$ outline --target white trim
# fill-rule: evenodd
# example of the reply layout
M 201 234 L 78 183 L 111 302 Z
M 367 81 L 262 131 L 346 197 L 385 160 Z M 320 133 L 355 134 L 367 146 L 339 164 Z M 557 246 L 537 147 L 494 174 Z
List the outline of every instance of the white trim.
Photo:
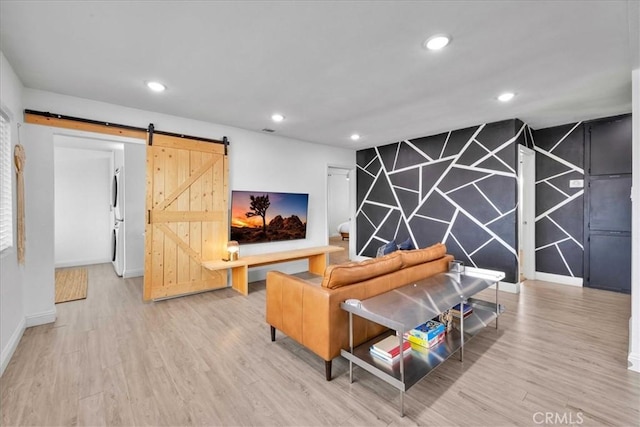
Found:
M 537 280 L 571 286 L 582 287 L 583 285 L 583 278 L 560 275 L 535 271 L 535 280 Z
M 557 142 L 549 151 L 550 153 L 568 137 L 576 128 L 582 124 L 582 121 L 576 123 L 574 127 Z
M 630 340 L 629 344 L 628 363 L 628 369 L 633 371 L 640 372 L 640 353 L 635 353 L 632 349 L 632 344 Z M 633 329 L 633 317 L 629 317 L 629 323 L 630 339 L 631 337 L 631 332 Z
M 522 162 L 521 169 L 522 174 L 519 178 L 519 189 L 522 193 L 519 198 L 518 208 L 519 244 L 519 255 L 522 250 L 522 259 L 519 258 L 519 274 L 523 273 L 526 278 L 530 278 L 535 276 L 535 199 L 535 169 L 536 155 L 535 151 L 526 147 L 521 145 L 519 148 L 519 158 Z
M 564 233 L 568 236 L 568 238 L 578 245 L 583 251 L 585 249 L 584 248 L 582 244 L 577 241 L 574 237 L 563 228 L 554 220 L 549 216 L 545 217 L 550 221 Z M 555 243 L 560 243 L 560 241 L 559 241 Z
M 574 170 L 568 170 L 564 172 L 562 172 L 560 173 L 546 178 L 535 182 L 536 185 L 541 183 L 545 183 L 550 180 L 568 174 L 575 172 Z M 532 151 L 533 150 L 527 149 L 528 150 Z
M 418 205 L 410 215 L 406 218 L 407 224 L 414 216 L 422 207 L 425 202 L 431 195 L 435 191 L 441 192 L 438 187 L 440 183 L 446 176 L 459 159 L 476 137 L 484 128 L 487 124 L 481 124 L 476 130 L 469 140 L 465 144 L 459 153 L 455 155 L 453 161 L 449 165 L 442 173 L 438 179 L 427 193 L 420 201 Z M 400 204 L 396 196 L 396 202 L 398 202 L 398 207 Z M 405 218 L 404 213 L 402 218 Z M 376 149 L 376 153 L 378 153 L 377 148 Z M 409 228 L 411 235 L 411 228 Z M 384 163 L 383 168 L 384 170 Z
M 414 150 L 420 155 L 430 161 L 431 161 L 435 160 L 429 156 L 412 143 L 410 140 L 404 140 L 401 142 L 403 142 L 409 146 Z
M 128 271 L 123 272 L 123 278 L 128 278 L 139 277 L 144 275 L 144 269 L 142 268 L 138 269 L 135 269 Z
M 14 210 L 13 201 L 14 195 L 13 172 L 14 144 L 12 140 L 17 139 L 11 134 L 15 133 L 12 129 L 13 123 L 10 119 L 9 115 L 0 107 L 0 164 L 1 162 L 0 174 L 0 253 L 14 246 Z
M 566 238 L 559 240 L 555 242 L 550 243 L 546 245 L 536 248 L 535 251 L 537 251 L 548 248 L 554 246 L 558 247 L 557 246 L 557 244 L 567 241 L 571 240 L 571 238 L 570 237 L 566 237 Z
M 26 327 L 30 327 L 37 326 L 45 324 L 54 323 L 56 320 L 56 309 L 55 307 L 51 310 L 47 311 L 38 313 L 31 315 L 25 317 L 25 321 Z
M 449 131 L 446 138 L 442 149 L 440 154 L 439 159 L 442 159 L 442 157 L 446 148 L 448 142 L 452 131 Z
M 515 294 L 519 294 L 520 292 L 520 283 L 513 283 L 500 281 L 499 284 L 499 291 L 503 291 L 509 293 Z M 491 285 L 489 289 L 495 289 L 495 285 Z
M 638 353 L 634 353 L 630 352 L 628 356 L 628 360 L 629 366 L 628 364 L 628 369 L 633 371 L 640 372 L 640 354 Z
M 580 190 L 580 191 L 576 193 L 570 197 L 557 204 L 543 213 L 537 216 L 535 219 L 536 222 L 545 217 L 548 217 L 549 215 L 557 210 L 563 206 L 569 203 L 584 194 L 584 190 Z
M 54 268 L 59 268 L 76 267 L 88 265 L 111 263 L 111 258 L 104 259 L 102 258 L 100 259 L 84 260 L 80 260 L 62 261 L 55 264 Z
M 542 149 L 537 146 L 535 146 L 534 150 L 562 164 L 571 169 L 584 175 L 584 169 L 580 168 L 565 160 L 547 151 Z
M 483 168 L 477 167 L 473 167 L 459 164 L 455 164 L 452 166 L 453 168 L 464 169 L 494 175 L 499 175 L 509 177 L 511 178 L 516 177 L 516 174 L 514 173 L 502 171 Z M 449 171 L 447 170 L 445 173 Z
M 483 224 L 464 209 L 457 203 L 447 195 L 443 193 L 440 189 L 436 188 L 435 187 L 435 191 L 448 201 L 452 205 L 465 215 L 469 219 L 481 228 L 487 233 L 495 238 L 497 242 L 498 242 L 508 250 L 515 256 L 518 257 L 516 250 L 508 244 L 494 232 Z M 461 247 L 460 243 L 458 243 Z
M 640 218 L 640 182 L 640 67 L 632 70 L 632 196 L 632 217 L 631 278 L 631 319 L 629 331 L 629 361 L 633 363 L 633 370 L 638 370 L 640 366 L 639 356 L 640 352 Z M 629 17 L 630 22 L 635 22 L 636 35 L 638 31 L 637 19 L 640 15 L 640 5 L 630 1 L 630 5 L 634 3 L 634 11 L 630 10 Z M 634 43 L 638 46 L 637 36 Z M 636 61 L 637 59 L 637 48 L 636 50 Z
M 5 348 L 2 350 L 0 358 L 0 377 L 1 377 L 10 361 L 17 347 L 26 328 L 25 325 L 25 319 L 23 318 L 17 327 L 12 334 Z

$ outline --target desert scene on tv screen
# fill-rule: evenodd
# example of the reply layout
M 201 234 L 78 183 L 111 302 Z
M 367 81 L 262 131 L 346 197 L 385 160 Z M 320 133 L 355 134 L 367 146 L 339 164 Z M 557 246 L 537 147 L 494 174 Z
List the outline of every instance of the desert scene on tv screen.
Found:
M 240 243 L 257 243 L 275 241 L 302 239 L 306 238 L 308 194 L 245 191 L 232 191 L 231 220 L 231 240 L 236 240 Z

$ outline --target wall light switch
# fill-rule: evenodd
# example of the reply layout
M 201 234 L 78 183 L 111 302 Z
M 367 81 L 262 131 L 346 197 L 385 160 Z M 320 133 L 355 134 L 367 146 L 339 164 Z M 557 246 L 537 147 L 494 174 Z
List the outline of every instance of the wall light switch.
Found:
M 579 179 L 575 180 L 570 180 L 569 187 L 572 188 L 583 188 L 584 186 L 584 180 L 582 179 Z

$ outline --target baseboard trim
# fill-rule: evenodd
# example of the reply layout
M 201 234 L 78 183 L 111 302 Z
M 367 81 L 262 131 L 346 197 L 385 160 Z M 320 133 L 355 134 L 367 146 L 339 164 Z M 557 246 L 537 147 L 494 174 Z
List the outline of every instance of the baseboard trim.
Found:
M 144 275 L 144 269 L 133 269 L 135 270 L 126 271 L 124 272 L 122 277 L 124 278 L 128 278 L 139 277 Z
M 508 293 L 519 294 L 520 292 L 520 283 L 512 283 L 499 281 L 499 291 L 503 291 Z M 495 284 L 491 286 L 490 285 L 490 289 L 495 289 Z
M 21 339 L 26 328 L 26 323 L 24 317 L 20 322 L 17 327 L 12 334 L 6 346 L 2 351 L 0 357 L 0 377 L 1 377 L 9 363 Z
M 628 369 L 636 372 L 640 372 L 640 353 L 636 353 L 630 352 L 628 356 Z
M 582 287 L 583 285 L 583 278 L 567 276 L 547 273 L 541 272 L 536 271 L 535 276 L 535 280 L 537 280 L 556 283 L 559 284 L 571 286 Z
M 35 314 L 33 315 L 26 316 L 26 327 L 30 327 L 37 326 L 45 324 L 54 323 L 56 319 L 56 311 L 55 306 L 52 310 Z
M 112 262 L 110 258 L 108 259 L 82 260 L 68 261 L 64 261 L 55 263 L 54 267 L 57 268 L 76 267 L 88 265 L 101 264 Z

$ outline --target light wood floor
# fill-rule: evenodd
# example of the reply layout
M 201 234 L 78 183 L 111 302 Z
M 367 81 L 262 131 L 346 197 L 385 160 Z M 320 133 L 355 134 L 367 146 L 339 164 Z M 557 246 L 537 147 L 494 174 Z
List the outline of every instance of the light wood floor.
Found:
M 339 246 L 344 248 L 344 251 L 340 252 L 334 252 L 329 254 L 329 264 L 341 264 L 349 261 L 349 240 L 344 240 L 340 237 L 329 237 L 329 244 L 335 246 Z
M 144 305 L 141 300 L 141 279 L 117 279 L 110 264 L 90 266 L 88 299 L 57 305 L 58 319 L 54 324 L 27 329 L 1 380 L 1 425 L 247 425 L 290 426 L 340 425 L 393 426 L 404 425 L 485 426 L 536 425 L 535 413 L 552 412 L 567 421 L 583 420 L 582 425 L 638 426 L 640 401 L 640 374 L 626 370 L 628 324 L 630 301 L 629 295 L 536 282 L 525 283 L 519 296 L 500 293 L 508 311 L 500 318 L 500 329 L 487 328 L 466 346 L 464 363 L 452 358 L 405 394 L 405 418 L 398 417 L 399 394 L 393 388 L 358 368 L 353 385 L 348 382 L 348 364 L 339 358 L 334 361 L 334 381 L 325 382 L 323 361 L 278 332 L 276 343 L 270 342 L 268 325 L 264 322 L 265 298 L 264 283 L 253 283 L 248 298 L 227 289 Z

